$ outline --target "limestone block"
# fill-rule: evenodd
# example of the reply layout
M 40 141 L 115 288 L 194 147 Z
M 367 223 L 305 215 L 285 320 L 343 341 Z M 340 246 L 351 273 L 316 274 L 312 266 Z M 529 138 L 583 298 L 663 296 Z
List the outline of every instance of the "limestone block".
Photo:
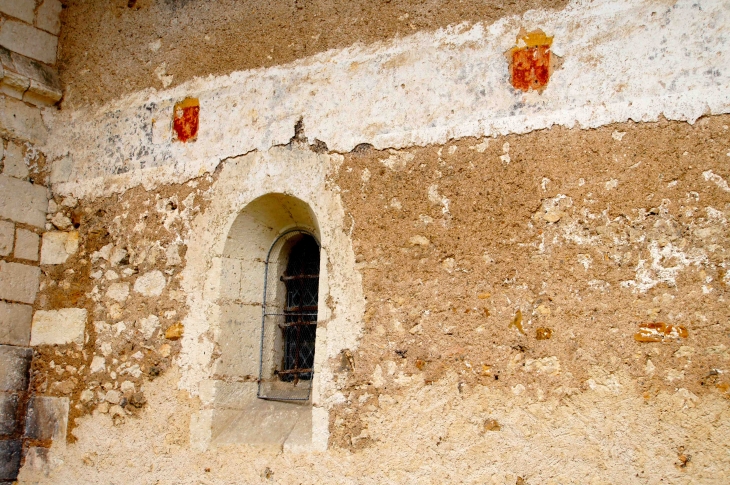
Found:
M 63 6 L 59 0 L 44 0 L 40 7 L 38 8 L 36 20 L 36 26 L 53 34 L 58 35 L 60 31 L 60 14 Z
M 10 435 L 16 432 L 17 426 L 17 413 L 19 401 L 19 395 L 15 393 L 0 392 L 0 435 Z
M 0 301 L 0 344 L 24 346 L 29 345 L 32 314 L 32 307 L 27 305 Z
M 23 101 L 39 106 L 51 106 L 61 99 L 63 92 L 59 89 L 55 89 L 40 83 L 34 80 L 31 80 L 28 88 L 23 95 Z
M 32 261 L 38 261 L 38 255 L 40 243 L 40 235 L 26 229 L 16 229 L 14 256 L 20 259 L 24 259 Z
M 79 233 L 76 231 L 67 232 L 59 231 L 50 231 L 43 234 L 42 238 L 41 255 L 41 264 L 61 264 L 65 263 L 69 256 L 76 253 L 79 243 Z
M 14 224 L 9 221 L 0 221 L 0 256 L 6 256 L 10 254 L 13 248 L 13 244 Z
M 6 300 L 15 301 L 32 304 L 35 300 L 39 285 L 40 269 L 39 267 L 4 261 L 0 261 L 0 298 Z
M 51 184 L 61 183 L 69 180 L 71 176 L 73 168 L 73 160 L 70 156 L 66 156 L 62 158 L 53 162 L 51 169 L 50 180 Z
M 6 132 L 14 136 L 36 143 L 41 144 L 45 143 L 49 132 L 43 123 L 39 109 L 28 105 L 21 101 L 10 98 L 0 98 L 0 132 Z
M 22 146 L 13 142 L 9 142 L 5 154 L 5 160 L 3 174 L 9 176 L 21 179 L 25 179 L 29 175 L 29 170 L 25 160 L 24 150 Z
M 5 66 L 7 70 L 11 70 L 31 80 L 46 86 L 50 89 L 61 89 L 60 77 L 56 69 L 14 52 L 9 53 L 12 64 Z M 3 61 L 8 56 L 2 56 Z
M 22 55 L 0 47 L 0 61 L 5 72 L 3 82 L 0 86 L 0 90 L 9 95 L 37 105 L 52 105 L 61 98 L 63 94 L 58 71 L 54 68 Z
M 0 0 L 0 11 L 10 16 L 15 17 L 28 23 L 33 24 L 35 5 L 35 0 Z
M 162 272 L 158 270 L 153 270 L 137 278 L 134 284 L 134 291 L 148 297 L 161 295 L 162 292 L 166 284 L 166 281 Z
M 65 308 L 65 309 L 45 311 L 40 310 L 35 312 L 32 321 L 30 346 L 47 345 L 62 345 L 71 343 L 84 344 L 85 329 L 87 318 L 87 310 L 78 308 Z
M 30 80 L 27 78 L 19 74 L 9 70 L 5 70 L 4 75 L 0 84 L 0 91 L 4 94 L 21 100 L 24 92 L 30 87 Z
M 26 416 L 25 434 L 27 438 L 35 440 L 43 440 L 64 441 L 66 436 L 69 408 L 69 399 L 64 397 L 33 396 L 30 400 Z
M 129 283 L 112 283 L 106 293 L 106 297 L 116 301 L 122 303 L 128 298 L 129 292 Z
M 20 465 L 22 450 L 22 440 L 0 440 L 0 480 L 5 481 L 12 481 L 17 478 Z
M 56 54 L 58 42 L 58 37 L 24 23 L 12 20 L 7 20 L 0 28 L 0 45 L 10 50 L 51 65 L 56 63 Z
M 23 463 L 23 473 L 30 473 L 30 476 L 39 476 L 48 477 L 51 470 L 50 465 L 49 448 L 37 446 L 29 446 L 25 454 L 25 457 Z
M 44 228 L 46 220 L 46 211 L 47 205 L 46 188 L 7 176 L 0 175 L 0 217 L 32 225 L 40 228 Z
M 0 345 L 0 391 L 25 391 L 28 386 L 29 373 L 32 354 L 32 349 L 28 348 L 4 345 Z

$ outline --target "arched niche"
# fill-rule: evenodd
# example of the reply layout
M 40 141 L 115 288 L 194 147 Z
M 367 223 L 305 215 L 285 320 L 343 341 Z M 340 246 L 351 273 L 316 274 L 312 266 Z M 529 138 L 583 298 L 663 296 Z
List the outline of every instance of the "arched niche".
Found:
M 284 238 L 281 244 L 272 245 L 281 235 L 294 234 L 293 229 L 303 230 L 319 240 L 319 229 L 315 215 L 307 203 L 290 195 L 279 193 L 269 193 L 250 202 L 238 215 L 231 226 L 220 258 L 215 260 L 220 266 L 220 289 L 217 303 L 220 313 L 217 341 L 220 354 L 216 362 L 214 377 L 216 381 L 211 439 L 213 446 L 237 443 L 283 445 L 295 439 L 297 446 L 306 446 L 307 440 L 311 441 L 311 403 L 262 400 L 257 395 L 261 342 L 262 307 L 265 261 L 271 248 L 270 269 L 275 275 L 286 261 L 286 254 L 296 239 Z M 317 386 L 316 373 L 311 386 Z

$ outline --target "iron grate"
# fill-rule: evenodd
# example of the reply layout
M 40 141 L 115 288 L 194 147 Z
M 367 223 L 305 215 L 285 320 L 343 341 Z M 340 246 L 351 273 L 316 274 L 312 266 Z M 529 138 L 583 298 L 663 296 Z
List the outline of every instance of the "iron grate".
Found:
M 319 244 L 312 234 L 303 230 L 294 230 L 283 234 L 273 243 L 265 264 L 265 282 L 262 319 L 261 362 L 260 360 L 258 398 L 276 400 L 309 400 L 313 376 L 318 307 L 319 267 L 320 249 Z

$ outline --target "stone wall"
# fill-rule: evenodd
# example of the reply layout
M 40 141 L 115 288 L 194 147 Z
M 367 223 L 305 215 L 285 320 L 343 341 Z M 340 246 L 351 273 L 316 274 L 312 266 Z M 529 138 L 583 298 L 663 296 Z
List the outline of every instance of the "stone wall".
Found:
M 28 445 L 20 483 L 125 483 L 130 475 L 150 483 L 626 483 L 720 483 L 728 473 L 729 413 L 728 256 L 730 105 L 727 3 L 575 1 L 560 11 L 544 10 L 325 52 L 281 66 L 190 80 L 160 92 L 150 79 L 104 105 L 42 112 L 50 131 L 37 146 L 52 187 L 44 230 L 22 227 L 41 236 L 39 287 L 31 323 L 32 363 L 12 354 L 17 369 L 30 368 L 30 416 L 55 415 L 55 435 L 30 424 L 14 439 Z M 314 385 L 310 402 L 271 404 L 255 398 L 262 255 L 276 235 L 297 225 L 311 229 L 322 242 Z M 119 2 L 120 18 L 145 11 L 145 2 Z M 122 61 L 123 53 L 108 51 L 104 62 Z M 186 2 L 155 6 L 184 12 Z M 89 62 L 73 51 L 75 67 Z
M 61 4 L 55 0 L 47 0 L 43 2 L 11 0 L 0 2 L 0 373 L 2 385 L 0 389 L 0 451 L 1 455 L 0 481 L 13 481 L 20 466 L 27 456 L 42 456 L 55 438 L 65 440 L 68 400 L 39 396 L 29 391 L 33 348 L 42 333 L 35 323 L 40 315 L 34 313 L 43 265 L 49 263 L 49 255 L 57 252 L 50 242 L 58 232 L 46 232 L 56 227 L 47 218 L 50 196 L 48 167 L 40 146 L 47 142 L 49 134 L 43 119 L 42 107 L 53 105 L 62 95 L 57 71 L 55 66 Z M 55 330 L 60 322 L 58 318 L 51 318 L 49 326 Z
M 58 46 L 58 36 L 60 32 L 60 14 L 63 6 L 59 0 L 3 0 L 0 5 L 0 93 L 39 106 L 53 105 L 62 98 L 62 93 L 58 73 L 55 68 Z

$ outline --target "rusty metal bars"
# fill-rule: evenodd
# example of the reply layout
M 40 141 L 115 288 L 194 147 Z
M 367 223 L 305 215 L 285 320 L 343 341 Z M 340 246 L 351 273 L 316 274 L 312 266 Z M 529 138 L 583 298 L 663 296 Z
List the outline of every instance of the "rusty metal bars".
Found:
M 320 245 L 313 234 L 303 229 L 295 229 L 284 232 L 276 238 L 269 249 L 265 263 L 259 372 L 257 397 L 262 399 L 292 401 L 305 401 L 310 399 L 313 376 L 318 297 Z

